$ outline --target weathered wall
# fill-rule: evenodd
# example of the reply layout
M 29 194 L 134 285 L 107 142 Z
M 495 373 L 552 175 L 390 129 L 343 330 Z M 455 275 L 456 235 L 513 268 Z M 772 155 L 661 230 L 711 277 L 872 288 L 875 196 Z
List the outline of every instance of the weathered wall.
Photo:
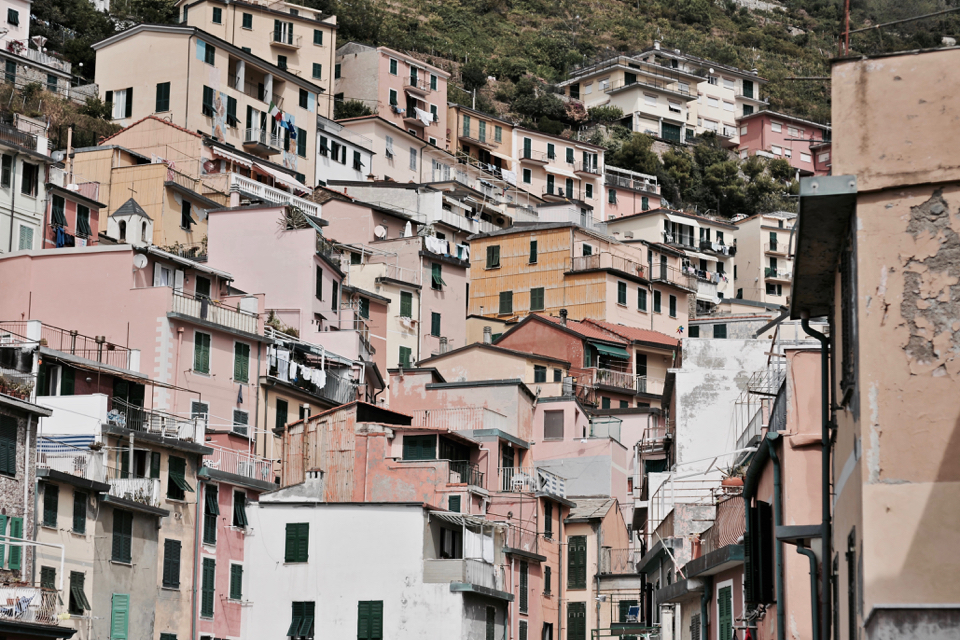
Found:
M 0 403 L 0 414 L 17 419 L 16 448 L 16 473 L 14 477 L 0 475 L 0 505 L 4 506 L 0 514 L 7 516 L 6 528 L 0 535 L 11 535 L 11 518 L 23 518 L 23 538 L 32 538 L 35 525 L 36 459 L 37 435 L 37 416 L 26 417 L 19 411 Z M 28 547 L 21 547 L 21 570 L 9 570 L 10 547 L 5 547 L 6 559 L 0 559 L 0 577 L 11 581 L 22 580 L 29 582 L 33 572 L 33 564 L 34 552 Z

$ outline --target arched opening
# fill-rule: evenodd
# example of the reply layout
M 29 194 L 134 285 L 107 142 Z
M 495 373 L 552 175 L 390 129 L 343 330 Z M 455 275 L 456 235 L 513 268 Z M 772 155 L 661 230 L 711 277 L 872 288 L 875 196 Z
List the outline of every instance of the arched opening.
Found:
M 126 221 L 119 221 L 119 242 L 126 242 Z

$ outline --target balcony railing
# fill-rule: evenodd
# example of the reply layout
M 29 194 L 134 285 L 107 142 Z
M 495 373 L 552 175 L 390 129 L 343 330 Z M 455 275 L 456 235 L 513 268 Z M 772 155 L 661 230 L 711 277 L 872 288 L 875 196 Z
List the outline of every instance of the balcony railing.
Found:
M 613 387 L 633 391 L 636 386 L 636 377 L 631 371 L 620 371 L 604 368 L 597 367 L 592 369 L 594 385 L 599 386 Z
M 673 510 L 676 504 L 686 504 L 713 505 L 713 491 L 720 482 L 712 480 L 675 480 L 671 477 L 660 485 L 650 498 L 648 516 L 650 523 L 649 532 L 654 531 L 659 525 Z
M 302 44 L 302 35 L 295 35 L 289 32 L 283 32 L 273 31 L 271 34 L 271 43 L 277 45 L 297 49 L 301 48 Z
M 504 578 L 502 568 L 478 559 L 424 559 L 424 583 L 467 583 L 501 591 L 504 591 Z
M 639 393 L 645 393 L 655 395 L 663 395 L 665 380 L 661 378 L 655 378 L 644 375 L 636 376 L 636 391 Z
M 636 573 L 636 564 L 639 559 L 639 551 L 627 548 L 623 549 L 615 549 L 607 547 L 602 547 L 600 561 L 600 574 L 625 574 Z
M 36 135 L 23 132 L 12 126 L 0 123 L 0 141 L 8 142 L 28 149 L 35 152 L 37 148 L 37 137 Z
M 690 291 L 696 291 L 697 287 L 697 279 L 695 275 L 686 274 L 676 268 L 661 264 L 653 267 L 651 275 L 651 279 L 656 282 L 664 282 L 675 285 Z
M 701 240 L 699 243 L 700 250 L 705 251 L 711 251 L 722 255 L 735 256 L 736 254 L 736 245 L 726 245 L 722 243 L 707 241 L 709 240 Z
M 769 242 L 764 244 L 765 252 L 770 253 L 781 254 L 785 255 L 787 252 L 787 243 Z
M 249 128 L 244 130 L 243 145 L 260 145 L 278 152 L 283 150 L 283 140 L 281 136 L 275 135 L 264 129 L 254 128 Z
M 58 69 L 67 73 L 71 73 L 72 67 L 71 63 L 56 57 L 47 54 L 37 50 L 27 48 L 21 50 L 18 55 L 38 63 Z
M 62 597 L 60 592 L 55 588 L 32 585 L 0 585 L 0 621 L 14 621 L 20 623 L 30 623 L 48 625 L 61 625 L 60 613 L 64 606 L 66 595 Z M 21 546 L 21 555 L 25 552 Z
M 550 160 L 545 152 L 529 151 L 523 150 L 520 158 L 521 162 L 526 161 L 541 163 L 545 164 L 549 162 Z
M 258 314 L 245 311 L 227 306 L 213 300 L 204 297 L 198 298 L 176 291 L 173 292 L 172 312 L 213 323 L 233 330 L 253 334 L 258 334 Z
M 659 188 L 656 176 L 651 176 L 640 179 L 633 179 L 606 172 L 604 180 L 607 186 L 625 188 L 640 191 L 655 193 L 659 193 Z
M 429 81 L 420 79 L 419 78 L 409 77 L 405 86 L 405 88 L 414 92 L 426 94 L 432 91 Z
M 214 453 L 204 458 L 203 466 L 223 472 L 263 482 L 273 482 L 275 476 L 273 468 L 273 461 L 265 458 L 244 452 L 206 443 L 207 446 L 213 449 Z
M 581 161 L 575 163 L 574 168 L 574 172 L 584 173 L 588 173 L 598 175 L 602 174 L 597 163 L 593 162 L 589 162 L 585 163 Z
M 622 422 L 619 418 L 603 417 L 596 417 L 590 420 L 590 437 L 595 438 L 611 438 L 619 442 L 621 439 L 621 428 Z
M 646 452 L 658 451 L 663 449 L 664 444 L 667 434 L 667 430 L 664 424 L 651 427 L 645 428 L 640 444 L 641 451 Z M 639 489 L 639 483 L 635 481 L 634 486 Z
M 391 264 L 385 264 L 377 265 L 373 263 L 369 266 L 382 266 L 382 275 L 378 277 L 386 278 L 418 286 L 421 284 L 421 270 L 406 268 Z
M 88 480 L 99 482 L 105 482 L 107 469 L 103 462 L 103 454 L 99 451 L 72 449 L 64 444 L 61 451 L 54 451 L 44 450 L 56 445 L 55 441 L 46 438 L 44 442 L 44 448 L 37 451 L 37 469 L 48 469 Z
M 108 472 L 108 482 L 110 486 L 109 495 L 154 507 L 160 507 L 162 495 L 161 490 L 161 483 L 159 478 L 152 478 L 134 477 L 130 472 L 125 473 L 120 469 L 109 467 Z
M 500 230 L 501 227 L 491 222 L 476 218 L 469 218 L 441 208 L 439 211 L 431 214 L 430 219 L 431 222 L 442 222 L 467 233 L 487 233 Z
M 202 417 L 188 417 L 180 416 L 153 409 L 147 409 L 114 397 L 112 401 L 112 408 L 107 414 L 107 423 L 113 426 L 134 431 L 159 435 L 163 437 L 198 442 L 202 441 L 205 426 Z
M 239 191 L 244 192 L 260 200 L 277 204 L 286 204 L 296 206 L 305 213 L 320 218 L 321 205 L 299 197 L 287 192 L 235 173 L 230 173 L 230 187 L 236 187 Z
M 130 368 L 133 363 L 130 349 L 107 341 L 104 337 L 92 337 L 81 334 L 74 330 L 67 330 L 42 323 L 38 339 L 33 333 L 33 341 L 37 341 L 40 345 L 53 350 L 124 369 Z M 19 336 L 27 336 L 29 331 L 28 326 L 29 321 L 5 321 L 0 323 L 0 331 L 6 331 Z
M 499 490 L 506 492 L 543 492 L 562 497 L 566 497 L 565 479 L 544 468 L 530 467 L 498 467 L 498 473 L 500 480 Z
M 696 96 L 688 89 L 683 89 L 674 81 L 660 81 L 647 78 L 642 76 L 639 76 L 631 81 L 625 80 L 618 80 L 611 83 L 603 90 L 608 93 L 628 87 L 633 85 L 644 86 L 670 92 L 691 98 Z
M 775 280 L 783 280 L 788 281 L 792 279 L 792 270 L 777 269 L 766 267 L 764 271 L 765 277 L 766 279 Z
M 468 461 L 449 461 L 449 483 L 454 484 L 465 484 L 480 487 L 484 487 L 483 483 L 484 473 L 480 471 L 478 465 L 469 463 Z
M 437 429 L 446 429 L 454 431 L 481 429 L 498 429 L 502 431 L 509 431 L 507 416 L 485 407 L 459 407 L 435 409 L 421 409 L 413 411 L 413 427 Z

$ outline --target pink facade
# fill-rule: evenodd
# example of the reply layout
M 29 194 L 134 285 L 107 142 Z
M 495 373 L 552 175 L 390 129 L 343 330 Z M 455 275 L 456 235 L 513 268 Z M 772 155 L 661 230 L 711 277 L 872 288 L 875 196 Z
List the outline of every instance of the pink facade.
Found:
M 764 110 L 741 117 L 738 121 L 740 132 L 739 152 L 742 159 L 762 152 L 763 157 L 784 158 L 802 175 L 826 175 L 817 171 L 813 147 L 830 138 L 830 127 L 783 114 Z
M 48 184 L 48 195 L 45 213 L 42 249 L 60 248 L 67 246 L 89 246 L 98 242 L 99 224 L 99 212 L 105 205 L 82 194 Z M 89 183 L 82 186 L 88 187 L 85 191 L 96 191 L 97 183 Z
M 432 137 L 439 141 L 441 147 L 445 136 L 447 116 L 447 73 L 441 70 L 414 60 L 405 55 L 382 46 L 379 50 L 378 69 L 379 115 L 405 130 L 415 132 L 418 137 L 425 140 Z M 428 113 L 436 113 L 436 119 L 426 125 L 411 108 L 412 106 Z M 395 104 L 404 110 L 399 114 L 396 109 L 390 108 Z M 431 76 L 437 80 L 431 84 Z M 415 80 L 412 73 L 416 74 Z

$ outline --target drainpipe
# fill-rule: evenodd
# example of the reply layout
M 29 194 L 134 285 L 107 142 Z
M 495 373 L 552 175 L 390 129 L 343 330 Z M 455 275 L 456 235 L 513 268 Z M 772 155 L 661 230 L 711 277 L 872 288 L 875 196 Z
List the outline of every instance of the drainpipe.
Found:
M 809 557 L 810 569 L 811 602 L 812 622 L 812 640 L 820 640 L 819 628 L 817 584 L 817 561 L 815 553 L 811 550 L 804 547 L 798 546 L 796 552 Z
M 778 640 L 785 640 L 785 610 L 786 600 L 784 590 L 783 543 L 775 540 L 776 587 L 777 599 L 777 628 Z M 773 442 L 780 437 L 777 433 L 772 434 L 768 432 L 765 442 L 774 467 L 774 513 L 775 527 L 782 526 L 782 489 L 780 461 Z
M 703 579 L 704 590 L 701 597 L 700 608 L 700 619 L 701 639 L 692 638 L 692 640 L 709 640 L 708 627 L 707 623 L 708 617 L 708 607 L 712 596 L 713 580 L 712 576 L 708 576 Z
M 829 388 L 829 338 L 822 333 L 810 328 L 808 311 L 802 313 L 801 326 L 805 333 L 817 339 L 821 345 L 821 423 L 822 439 L 821 482 L 822 522 L 821 526 L 822 544 L 822 561 L 820 599 L 820 637 L 825 640 L 830 637 L 831 615 L 831 572 L 827 570 L 832 557 L 831 511 L 830 502 L 830 420 L 829 411 L 830 407 Z

